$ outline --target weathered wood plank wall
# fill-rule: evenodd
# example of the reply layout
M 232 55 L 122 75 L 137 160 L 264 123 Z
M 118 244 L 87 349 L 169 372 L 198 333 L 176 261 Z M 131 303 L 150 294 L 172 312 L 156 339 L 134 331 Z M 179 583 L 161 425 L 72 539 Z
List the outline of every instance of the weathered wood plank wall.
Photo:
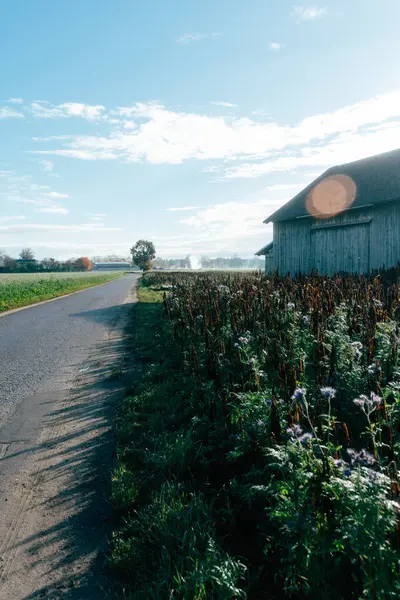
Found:
M 281 274 L 288 273 L 293 275 L 299 272 L 308 273 L 314 268 L 323 274 L 330 275 L 338 271 L 367 273 L 374 269 L 393 267 L 400 261 L 400 202 L 396 201 L 382 205 L 344 212 L 336 217 L 323 220 L 309 217 L 274 223 L 274 249 L 273 268 L 278 269 Z

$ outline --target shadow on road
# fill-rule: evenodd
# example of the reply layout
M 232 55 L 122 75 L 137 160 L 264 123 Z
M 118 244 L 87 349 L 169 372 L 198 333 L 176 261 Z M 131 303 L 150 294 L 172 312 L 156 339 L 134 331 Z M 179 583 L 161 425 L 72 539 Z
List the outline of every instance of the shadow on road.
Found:
M 47 401 L 42 405 L 45 412 L 45 426 L 42 437 L 37 446 L 23 449 L 19 453 L 35 452 L 36 471 L 32 475 L 33 502 L 29 511 L 26 532 L 13 546 L 23 558 L 10 563 L 8 572 L 4 574 L 18 589 L 18 583 L 29 577 L 29 593 L 18 597 L 25 600 L 63 598 L 68 600 L 109 598 L 113 583 L 104 565 L 113 516 L 111 507 L 107 499 L 114 451 L 112 423 L 116 408 L 124 395 L 125 382 L 114 374 L 120 370 L 133 372 L 128 333 L 133 321 L 133 304 L 108 308 L 80 313 L 73 316 L 113 325 L 112 332 L 83 364 L 76 365 L 78 376 L 66 400 L 59 402 L 54 408 L 54 401 Z M 6 454 L 0 461 L 10 461 L 16 455 L 10 447 L 10 454 Z

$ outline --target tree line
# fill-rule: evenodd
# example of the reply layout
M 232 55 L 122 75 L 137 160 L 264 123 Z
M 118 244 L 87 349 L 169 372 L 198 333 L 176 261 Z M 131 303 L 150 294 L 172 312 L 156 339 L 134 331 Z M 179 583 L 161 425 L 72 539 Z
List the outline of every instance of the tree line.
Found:
M 32 248 L 23 248 L 16 259 L 0 249 L 0 272 L 10 273 L 15 272 L 40 272 L 87 271 L 91 270 L 93 263 L 111 263 L 126 262 L 131 263 L 145 271 L 152 269 L 253 269 L 263 269 L 263 260 L 257 257 L 251 258 L 242 258 L 236 255 L 229 258 L 223 257 L 211 258 L 205 255 L 199 258 L 188 255 L 184 258 L 168 259 L 157 257 L 154 245 L 150 240 L 139 240 L 130 250 L 131 257 L 112 254 L 105 256 L 94 256 L 92 260 L 87 257 L 72 258 L 62 262 L 52 258 L 45 258 L 41 260 L 36 260 Z
M 212 258 L 208 256 L 201 256 L 200 259 L 194 259 L 190 255 L 182 259 L 169 259 L 157 258 L 152 261 L 153 268 L 163 269 L 164 268 L 188 269 L 192 268 L 196 269 L 200 268 L 205 269 L 263 269 L 264 261 L 258 257 L 250 258 L 243 258 L 235 256 L 229 258 L 223 257 Z
M 4 251 L 0 249 L 0 272 L 7 273 L 42 272 L 58 272 L 81 271 L 89 271 L 92 267 L 92 261 L 87 257 L 72 258 L 66 261 L 61 262 L 51 257 L 40 260 L 36 260 L 32 248 L 23 248 L 19 254 L 18 258 L 12 257 Z

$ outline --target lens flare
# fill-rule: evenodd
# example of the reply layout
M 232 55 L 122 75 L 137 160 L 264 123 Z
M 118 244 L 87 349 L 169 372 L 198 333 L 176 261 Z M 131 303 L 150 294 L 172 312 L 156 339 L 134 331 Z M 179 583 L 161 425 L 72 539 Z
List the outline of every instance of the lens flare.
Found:
M 350 207 L 353 203 L 356 196 L 357 190 L 356 184 L 350 176 L 340 174 L 327 177 L 315 186 L 308 195 L 306 201 L 306 208 L 309 214 L 317 218 L 324 219 L 333 217 Z

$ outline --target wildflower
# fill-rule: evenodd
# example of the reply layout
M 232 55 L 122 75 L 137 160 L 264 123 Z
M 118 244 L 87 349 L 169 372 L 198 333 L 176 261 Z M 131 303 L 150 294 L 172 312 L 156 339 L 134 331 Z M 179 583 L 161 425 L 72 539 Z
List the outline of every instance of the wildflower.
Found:
M 367 369 L 369 375 L 374 375 L 380 372 L 381 370 L 381 368 L 376 361 L 369 365 Z
M 360 408 L 365 414 L 369 416 L 373 412 L 378 409 L 382 402 L 382 398 L 373 392 L 372 391 L 369 398 L 365 395 L 361 395 L 359 398 L 354 400 L 353 403 Z
M 322 397 L 326 399 L 331 399 L 335 398 L 336 394 L 336 390 L 334 388 L 330 387 L 324 387 L 320 389 Z
M 369 452 L 363 449 L 359 452 L 352 449 L 347 449 L 347 453 L 350 459 L 351 464 L 354 466 L 358 465 L 363 466 L 372 466 L 376 463 L 376 459 Z
M 308 325 L 310 321 L 309 317 L 307 316 L 303 316 L 303 323 L 304 325 Z
M 361 342 L 357 341 L 350 343 L 350 347 L 352 348 L 354 357 L 356 360 L 360 359 L 362 355 L 362 350 L 363 346 Z
M 293 395 L 292 396 L 292 400 L 298 402 L 304 401 L 305 399 L 306 393 L 306 389 L 302 388 L 296 388 Z
M 363 346 L 361 342 L 357 341 L 355 341 L 351 343 L 350 346 L 354 349 L 362 350 Z
M 297 424 L 296 424 L 292 427 L 287 429 L 287 433 L 289 436 L 298 438 L 303 435 L 303 431 L 301 427 Z
M 268 407 L 271 407 L 272 405 L 272 400 L 270 399 L 266 399 L 265 402 Z
M 230 288 L 224 285 L 219 285 L 218 288 L 219 291 L 223 294 L 229 295 L 230 293 Z
M 343 472 L 346 477 L 350 477 L 351 476 L 352 472 L 350 468 L 351 467 L 346 467 Z
M 342 467 L 344 463 L 342 459 L 335 459 L 334 462 L 335 466 L 338 468 Z
M 308 445 L 308 441 L 309 443 L 313 437 L 311 433 L 304 433 L 299 439 L 300 443 L 304 446 L 306 446 Z
M 287 305 L 288 310 L 289 309 L 293 309 L 295 308 L 295 304 L 291 302 L 290 301 Z

